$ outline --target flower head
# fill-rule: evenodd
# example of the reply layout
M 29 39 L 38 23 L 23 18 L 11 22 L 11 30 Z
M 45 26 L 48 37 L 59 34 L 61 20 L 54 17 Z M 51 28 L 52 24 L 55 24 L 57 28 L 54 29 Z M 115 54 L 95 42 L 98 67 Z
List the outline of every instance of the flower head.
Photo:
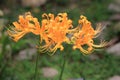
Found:
M 99 45 L 95 45 L 94 42 L 93 38 L 100 32 L 100 27 L 96 29 L 98 30 L 94 30 L 91 25 L 91 22 L 87 20 L 88 19 L 84 16 L 80 16 L 80 20 L 78 21 L 79 25 L 75 30 L 73 35 L 71 39 L 72 39 L 74 46 L 73 44 L 73 49 L 79 48 L 77 49 L 79 49 L 84 53 L 86 54 L 91 53 L 94 48 L 104 47 L 106 43 L 104 42 L 103 42 Z M 86 50 L 85 48 L 84 50 L 83 46 L 87 46 Z
M 20 15 L 19 18 L 18 22 L 16 21 L 17 22 L 13 22 L 14 27 L 13 27 L 7 31 L 9 35 L 13 38 L 14 41 L 17 41 L 21 38 L 26 34 L 30 32 L 32 32 L 34 34 L 39 35 L 40 27 L 39 23 L 37 19 L 37 18 L 32 17 L 31 13 L 29 12 L 28 12 L 24 15 Z
M 45 41 L 45 45 L 41 47 L 44 49 L 48 49 L 47 50 L 54 53 L 59 47 L 61 51 L 62 50 L 65 48 L 62 46 L 62 43 L 68 41 L 68 39 L 66 35 L 67 35 L 69 28 L 73 27 L 72 26 L 72 22 L 71 20 L 67 18 L 67 13 L 60 13 L 55 17 L 53 14 L 49 13 L 51 14 L 46 15 L 48 14 L 44 14 L 42 15 L 44 19 L 42 21 L 42 25 L 41 30 L 42 30 L 41 32 L 43 33 L 40 34 L 42 39 L 43 40 Z

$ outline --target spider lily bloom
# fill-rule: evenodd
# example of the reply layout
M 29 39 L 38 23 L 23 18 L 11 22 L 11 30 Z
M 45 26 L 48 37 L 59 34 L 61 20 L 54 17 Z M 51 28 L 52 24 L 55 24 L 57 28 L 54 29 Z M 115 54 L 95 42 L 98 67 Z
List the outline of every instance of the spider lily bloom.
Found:
M 12 27 L 9 29 L 7 30 L 9 31 L 7 31 L 9 35 L 13 38 L 14 42 L 15 40 L 16 42 L 26 34 L 30 32 L 31 32 L 36 35 L 37 35 L 41 34 L 39 33 L 40 29 L 40 26 L 38 21 L 37 18 L 32 17 L 31 13 L 29 12 L 28 12 L 24 15 L 20 15 L 19 18 L 18 22 L 16 21 L 17 22 L 13 22 L 14 27 Z
M 80 20 L 77 22 L 79 22 L 79 26 L 75 29 L 74 28 L 74 33 L 71 39 L 74 45 L 73 44 L 73 49 L 77 49 L 76 48 L 80 49 L 83 53 L 87 54 L 91 53 L 94 48 L 98 48 L 103 47 L 107 44 L 104 42 L 103 42 L 99 45 L 95 45 L 93 39 L 100 31 L 101 30 L 99 26 L 95 31 L 92 27 L 91 25 L 91 21 L 90 23 L 85 16 L 80 16 Z M 84 49 L 83 46 L 86 46 L 87 44 L 87 48 Z
M 72 26 L 72 22 L 71 20 L 67 18 L 67 13 L 59 13 L 55 18 L 53 14 L 50 14 L 46 15 L 48 14 L 43 14 L 42 17 L 43 17 L 42 21 L 42 25 L 41 29 L 42 31 L 40 32 L 43 32 L 39 35 L 41 35 L 41 39 L 44 40 L 45 44 L 42 46 L 40 47 L 44 50 L 46 50 L 54 53 L 59 47 L 61 51 L 62 49 L 63 51 L 64 47 L 62 45 L 63 42 L 67 42 L 68 40 L 67 36 L 66 36 L 68 32 L 69 28 L 73 27 Z

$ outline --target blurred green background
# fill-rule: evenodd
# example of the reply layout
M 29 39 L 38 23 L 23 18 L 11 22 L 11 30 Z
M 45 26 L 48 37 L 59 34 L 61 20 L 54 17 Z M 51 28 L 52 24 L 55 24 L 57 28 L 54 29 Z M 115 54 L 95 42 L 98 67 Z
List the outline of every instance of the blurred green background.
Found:
M 65 45 L 65 50 L 61 52 L 59 50 L 52 56 L 45 54 L 40 55 L 40 59 L 38 63 L 39 67 L 38 72 L 38 80 L 58 80 L 60 74 L 63 57 L 63 54 L 67 55 L 66 56 L 66 63 L 64 72 L 63 76 L 63 80 L 117 80 L 116 78 L 117 76 L 120 80 L 120 68 L 119 69 L 120 63 L 120 11 L 120 1 L 118 0 L 0 0 L 0 80 L 34 80 L 35 66 L 36 55 L 37 51 L 36 49 L 37 37 L 32 35 L 32 34 L 26 36 L 17 42 L 12 41 L 11 39 L 6 32 L 7 28 L 12 25 L 12 22 L 18 20 L 18 15 L 23 14 L 26 12 L 30 11 L 34 17 L 37 17 L 41 22 L 41 15 L 44 13 L 53 13 L 56 15 L 59 13 L 63 12 L 67 12 L 68 13 L 68 17 L 73 20 L 73 24 L 75 28 L 76 27 L 78 23 L 79 16 L 81 15 L 85 15 L 88 19 L 88 20 L 92 22 L 93 27 L 95 28 L 98 23 L 101 23 L 104 30 L 102 31 L 100 36 L 99 37 L 95 39 L 96 45 L 97 44 L 102 40 L 108 41 L 108 43 L 107 47 L 99 50 L 95 50 L 92 54 L 88 55 L 84 55 L 78 50 L 72 50 L 71 45 Z

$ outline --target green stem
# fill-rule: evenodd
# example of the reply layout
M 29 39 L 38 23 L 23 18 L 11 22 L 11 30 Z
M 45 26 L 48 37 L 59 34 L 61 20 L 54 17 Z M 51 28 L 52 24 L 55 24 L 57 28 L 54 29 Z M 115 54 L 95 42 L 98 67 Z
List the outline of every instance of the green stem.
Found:
M 61 71 L 60 75 L 59 80 L 62 80 L 62 78 L 65 66 L 66 60 L 64 55 L 63 63 L 61 69 Z
M 37 80 L 38 70 L 38 66 L 39 54 L 37 52 L 36 57 L 36 64 L 35 71 L 35 75 L 34 80 Z

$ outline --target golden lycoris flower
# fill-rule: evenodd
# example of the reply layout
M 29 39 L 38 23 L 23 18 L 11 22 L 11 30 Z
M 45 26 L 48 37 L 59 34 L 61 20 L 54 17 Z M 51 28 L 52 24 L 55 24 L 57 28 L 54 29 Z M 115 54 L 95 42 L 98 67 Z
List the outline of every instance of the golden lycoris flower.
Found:
M 42 47 L 43 50 L 46 50 L 54 53 L 59 47 L 61 51 L 62 49 L 63 51 L 64 47 L 62 45 L 63 42 L 67 42 L 68 40 L 67 36 L 66 36 L 68 32 L 69 28 L 73 27 L 72 26 L 72 22 L 71 20 L 67 18 L 67 13 L 59 13 L 56 17 L 52 14 L 48 14 L 47 16 L 47 14 L 43 14 L 42 17 L 43 17 L 42 21 L 41 34 L 40 33 L 41 37 L 41 40 L 44 40 L 45 43 Z
M 77 49 L 79 49 L 84 53 L 86 54 L 91 53 L 94 48 L 97 48 L 104 47 L 106 43 L 104 42 L 100 43 L 102 44 L 96 45 L 94 43 L 93 38 L 95 38 L 97 36 L 101 29 L 100 28 L 99 26 L 95 31 L 92 27 L 91 24 L 90 20 L 89 22 L 85 16 L 80 16 L 80 20 L 77 22 L 79 23 L 78 27 L 73 30 L 74 32 L 74 33 L 71 39 L 73 43 L 73 49 L 79 48 Z M 87 48 L 82 48 L 85 46 L 87 46 Z
M 14 41 L 17 41 L 21 38 L 26 34 L 30 32 L 32 32 L 34 34 L 39 35 L 40 31 L 39 33 L 40 29 L 40 26 L 37 18 L 32 17 L 31 13 L 30 12 L 26 12 L 28 13 L 25 13 L 25 15 L 20 15 L 19 18 L 18 22 L 16 21 L 17 22 L 13 22 L 14 27 L 12 27 L 9 29 L 7 30 L 9 31 L 7 31 L 9 35 L 13 38 Z
M 105 46 L 105 42 L 103 42 L 99 45 L 95 45 L 93 40 L 98 34 L 101 30 L 101 28 L 99 27 L 95 30 L 92 28 L 91 24 L 92 23 L 88 21 L 86 17 L 82 16 L 80 16 L 80 20 L 78 21 L 79 25 L 76 28 L 72 29 L 73 28 L 72 24 L 72 20 L 68 19 L 67 14 L 68 13 L 60 13 L 56 16 L 53 15 L 55 14 L 45 14 L 45 13 L 41 16 L 43 17 L 41 21 L 41 27 L 40 24 L 37 18 L 33 17 L 30 12 L 25 13 L 25 15 L 20 15 L 18 21 L 14 22 L 13 23 L 14 26 L 7 30 L 8 33 L 12 38 L 14 41 L 18 41 L 21 38 L 26 34 L 29 33 L 34 33 L 32 34 L 40 36 L 40 47 L 39 45 L 40 51 L 46 52 L 47 51 L 54 53 L 57 49 L 63 50 L 64 49 L 63 44 L 64 42 L 69 44 L 73 44 L 73 49 L 75 49 L 77 48 L 84 53 L 87 53 L 85 54 L 91 53 L 94 48 L 104 47 Z M 83 48 L 83 47 L 87 45 L 87 48 Z

